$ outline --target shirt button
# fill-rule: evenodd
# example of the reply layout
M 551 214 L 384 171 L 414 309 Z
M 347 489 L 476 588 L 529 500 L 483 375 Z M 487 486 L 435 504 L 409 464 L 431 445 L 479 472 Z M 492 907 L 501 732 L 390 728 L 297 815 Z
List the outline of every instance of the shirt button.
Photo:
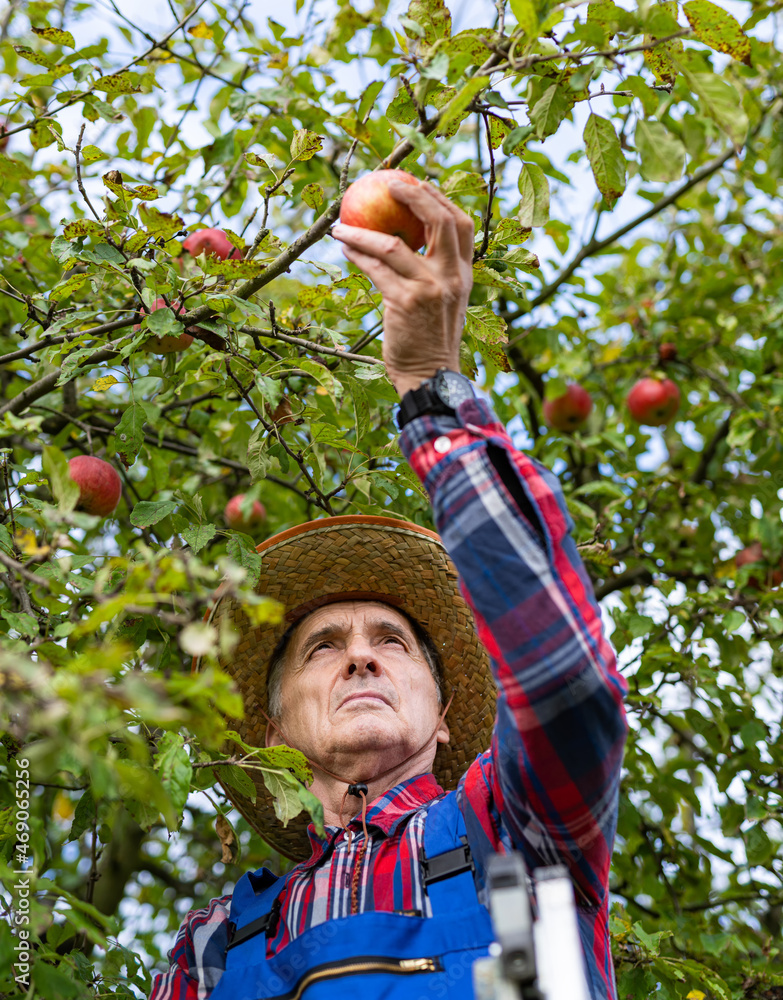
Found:
M 451 442 L 450 438 L 444 435 L 437 438 L 434 442 L 434 448 L 437 453 L 444 454 L 451 449 Z

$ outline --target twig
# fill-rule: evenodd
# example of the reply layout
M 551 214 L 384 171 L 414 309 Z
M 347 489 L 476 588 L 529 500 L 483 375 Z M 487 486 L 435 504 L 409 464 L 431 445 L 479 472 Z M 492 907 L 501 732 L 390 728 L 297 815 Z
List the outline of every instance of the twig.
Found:
M 311 341 L 277 331 L 265 330 L 260 328 L 242 327 L 237 330 L 251 335 L 267 337 L 291 344 L 313 352 L 336 357 L 344 360 L 367 364 L 379 364 L 380 360 L 371 356 L 356 354 L 335 348 L 317 344 Z
M 78 188 L 83 198 L 96 220 L 101 224 L 101 219 L 92 204 L 88 196 L 84 187 L 81 172 L 81 150 L 82 142 L 86 127 L 86 123 L 83 123 L 81 127 L 77 142 L 75 148 L 75 163 L 77 183 Z
M 496 183 L 495 164 L 489 120 L 486 113 L 481 114 L 485 127 L 490 164 L 490 173 L 488 189 L 488 200 L 484 223 L 483 239 L 480 248 L 472 254 L 474 263 L 485 256 L 488 247 L 489 239 L 489 233 Z
M 113 321 L 87 330 L 56 337 L 45 336 L 34 344 L 0 357 L 0 365 L 25 358 L 47 347 L 65 343 L 83 337 L 91 337 L 124 328 L 140 321 L 140 317 L 137 314 L 132 318 Z
M 28 570 L 21 564 L 0 550 L 0 562 L 10 570 L 29 582 L 42 587 L 50 592 L 51 586 L 50 581 Z
M 318 505 L 330 515 L 334 513 L 328 498 L 324 495 L 315 482 L 305 463 L 303 454 L 294 452 L 276 426 L 267 422 L 257 408 L 250 397 L 249 392 L 233 372 L 229 358 L 225 357 L 225 365 L 227 372 L 239 389 L 242 396 L 250 406 L 257 418 L 268 434 L 274 434 L 277 440 L 289 456 L 299 467 L 310 486 L 310 490 L 306 492 L 305 496 L 314 496 Z

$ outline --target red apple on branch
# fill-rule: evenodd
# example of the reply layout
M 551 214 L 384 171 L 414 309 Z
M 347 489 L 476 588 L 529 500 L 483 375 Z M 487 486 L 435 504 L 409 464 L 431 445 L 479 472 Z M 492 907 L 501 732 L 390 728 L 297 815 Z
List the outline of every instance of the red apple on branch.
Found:
M 658 352 L 660 362 L 668 362 L 676 359 L 677 355 L 677 348 L 675 344 L 670 342 L 664 342 L 659 345 Z
M 224 512 L 225 519 L 230 528 L 246 532 L 263 523 L 266 518 L 266 510 L 259 500 L 254 500 L 249 513 L 245 514 L 242 509 L 245 494 L 234 495 L 228 502 Z
M 400 181 L 415 185 L 420 183 L 414 176 L 404 171 L 393 169 L 374 171 L 363 176 L 349 186 L 345 193 L 341 204 L 340 221 L 344 224 L 364 228 L 397 236 L 401 239 L 414 251 L 420 249 L 425 243 L 424 224 L 411 210 L 393 197 L 388 188 L 390 181 Z
M 195 257 L 205 252 L 208 256 L 215 256 L 221 260 L 232 259 L 241 259 L 243 255 L 239 249 L 233 246 L 226 235 L 222 230 L 214 228 L 207 228 L 192 232 L 182 243 L 182 249 Z
M 171 335 L 153 336 L 142 345 L 142 350 L 157 354 L 166 354 L 179 352 L 190 346 L 194 338 L 188 333 L 184 332 L 178 336 Z M 154 312 L 161 308 L 166 308 L 166 301 L 162 298 L 158 298 L 149 312 Z M 186 311 L 184 304 L 180 302 L 174 308 L 175 314 L 180 314 Z M 138 331 L 141 327 L 141 323 L 134 327 L 134 331 Z M 140 311 L 147 312 L 143 307 Z
M 762 564 L 761 568 L 765 573 L 763 585 L 756 576 L 749 576 L 747 582 L 748 587 L 756 590 L 764 588 L 771 589 L 783 583 L 783 563 L 776 569 L 769 567 L 760 542 L 756 540 L 742 550 L 735 556 L 735 565 L 737 569 L 749 564 L 758 563 Z
M 593 404 L 590 394 L 578 383 L 570 383 L 565 393 L 553 399 L 544 400 L 543 407 L 544 419 L 549 426 L 560 431 L 572 431 L 585 421 L 592 410 Z
M 638 423 L 653 426 L 661 426 L 669 423 L 674 417 L 678 409 L 680 400 L 680 391 L 676 384 L 669 379 L 661 379 L 646 377 L 636 382 L 628 394 L 626 402 L 631 415 Z
M 115 511 L 121 495 L 121 479 L 113 465 L 94 456 L 80 455 L 69 460 L 69 476 L 79 487 L 78 509 L 90 514 L 106 517 Z

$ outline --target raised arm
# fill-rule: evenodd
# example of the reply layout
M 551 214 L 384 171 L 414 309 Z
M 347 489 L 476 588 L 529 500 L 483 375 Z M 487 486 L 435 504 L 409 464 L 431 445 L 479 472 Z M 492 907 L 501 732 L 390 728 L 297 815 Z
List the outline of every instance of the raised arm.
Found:
M 571 523 L 557 477 L 514 447 L 504 429 L 482 401 L 463 402 L 456 417 L 423 416 L 406 425 L 400 444 L 429 493 L 438 529 L 457 568 L 463 593 L 472 607 L 481 639 L 491 655 L 500 693 L 494 745 L 482 771 L 509 839 L 526 854 L 530 867 L 562 860 L 569 864 L 584 903 L 599 904 L 604 900 L 616 820 L 619 777 L 626 726 L 622 703 L 625 687 L 605 638 L 592 588 L 570 533 Z M 459 371 L 459 347 L 470 288 L 473 227 L 469 218 L 430 186 L 402 185 L 393 193 L 425 220 L 428 254 L 416 255 L 397 239 L 348 227 L 337 227 L 334 234 L 346 243 L 346 255 L 372 278 L 384 297 L 384 355 L 389 375 L 401 395 L 445 366 Z

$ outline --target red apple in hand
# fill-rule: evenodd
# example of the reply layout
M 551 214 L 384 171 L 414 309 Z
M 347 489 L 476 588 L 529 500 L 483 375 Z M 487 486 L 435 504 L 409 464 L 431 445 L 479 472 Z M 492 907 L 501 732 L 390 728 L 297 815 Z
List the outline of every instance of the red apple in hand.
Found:
M 767 564 L 760 541 L 755 541 L 735 555 L 735 565 L 737 569 L 745 565 L 756 563 Z M 779 586 L 783 581 L 783 564 L 776 570 L 762 564 L 761 569 L 765 570 L 764 586 L 769 589 Z M 751 575 L 747 581 L 747 587 L 757 590 L 761 589 L 762 585 L 757 577 Z
M 187 348 L 192 343 L 194 338 L 188 333 L 184 332 L 178 336 L 171 335 L 153 336 L 142 345 L 142 350 L 157 354 L 166 354 L 179 352 Z M 158 298 L 153 305 L 151 313 L 167 306 L 164 298 Z M 186 311 L 184 304 L 180 302 L 174 308 L 175 314 L 180 314 Z M 138 331 L 141 327 L 141 323 L 134 327 L 134 331 Z M 148 312 L 143 307 L 141 312 Z
M 680 400 L 680 390 L 672 380 L 646 377 L 638 381 L 629 392 L 626 402 L 632 417 L 639 423 L 651 426 L 659 426 L 667 424 L 673 419 L 678 409 Z
M 425 244 L 424 224 L 411 210 L 393 197 L 388 188 L 390 181 L 400 181 L 415 185 L 420 183 L 415 177 L 404 171 L 393 169 L 374 171 L 363 176 L 349 186 L 345 193 L 341 204 L 340 221 L 344 224 L 398 236 L 415 252 Z
M 544 400 L 543 407 L 544 419 L 549 426 L 560 431 L 572 431 L 586 420 L 593 407 L 592 397 L 579 383 L 573 383 L 568 385 L 565 393 L 553 399 Z
M 182 248 L 194 257 L 204 253 L 210 256 L 215 256 L 221 260 L 242 258 L 242 252 L 233 246 L 223 231 L 215 228 L 208 228 L 194 231 L 183 241 Z
M 79 487 L 79 498 L 76 508 L 87 513 L 104 517 L 110 515 L 115 509 L 121 496 L 121 482 L 119 474 L 111 464 L 94 456 L 80 455 L 69 460 L 69 476 Z
M 248 531 L 262 523 L 266 517 L 266 511 L 263 505 L 258 500 L 254 500 L 249 515 L 244 515 L 242 506 L 245 494 L 234 495 L 228 502 L 224 512 L 225 519 L 230 528 L 242 531 Z

